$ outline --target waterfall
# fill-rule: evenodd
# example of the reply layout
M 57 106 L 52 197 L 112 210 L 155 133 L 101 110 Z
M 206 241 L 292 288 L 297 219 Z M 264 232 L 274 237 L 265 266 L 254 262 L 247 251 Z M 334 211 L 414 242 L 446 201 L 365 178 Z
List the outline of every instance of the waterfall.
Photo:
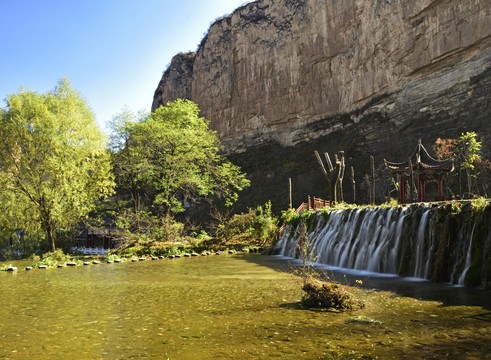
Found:
M 449 282 L 461 285 L 488 286 L 486 279 L 490 279 L 491 275 L 486 273 L 489 269 L 490 254 L 484 253 L 480 256 L 475 256 L 476 251 L 490 252 L 489 247 L 483 245 L 491 234 L 491 206 L 487 205 L 483 216 L 475 216 L 475 209 L 470 205 L 455 205 L 415 204 L 410 206 L 388 207 L 371 207 L 331 211 L 327 214 L 312 214 L 309 225 L 302 228 L 310 229 L 302 237 L 299 229 L 287 226 L 276 246 L 281 255 L 294 258 L 305 256 L 307 260 L 336 267 L 428 279 L 440 282 Z M 300 250 L 304 243 L 308 245 L 308 250 Z M 299 245 L 299 238 L 303 239 Z M 475 272 L 472 267 L 477 267 Z

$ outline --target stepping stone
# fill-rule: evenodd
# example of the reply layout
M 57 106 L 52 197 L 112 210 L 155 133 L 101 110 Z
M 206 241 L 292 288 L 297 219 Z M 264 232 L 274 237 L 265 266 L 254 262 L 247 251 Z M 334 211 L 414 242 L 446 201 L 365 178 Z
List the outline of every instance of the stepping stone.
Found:
M 68 264 L 67 262 L 67 266 L 68 266 L 72 267 L 77 266 L 77 263 L 73 262 L 69 262 Z
M 83 265 L 87 266 L 91 264 L 90 262 L 83 262 Z
M 194 252 L 190 255 L 193 256 L 200 256 L 196 253 Z
M 27 271 L 33 270 L 32 269 L 32 267 L 29 266 L 24 269 Z
M 96 264 L 100 264 L 100 261 L 95 260 L 91 263 Z
M 47 265 L 41 265 L 40 264 L 39 269 L 47 269 Z
M 184 257 L 188 257 L 192 256 L 188 253 L 184 254 Z
M 174 257 L 175 259 L 175 255 L 169 255 L 169 258 L 173 259 Z
M 56 267 L 60 268 L 64 268 L 66 266 L 64 264 L 60 264 Z
M 176 258 L 179 258 L 183 257 L 179 254 L 175 255 Z
M 133 262 L 137 262 L 139 260 L 134 258 L 130 260 Z
M 8 269 L 7 267 L 7 271 L 13 272 L 18 270 L 17 267 L 9 267 Z
M 141 257 L 140 256 L 139 261 L 146 261 L 147 260 L 146 257 Z
M 161 256 L 163 255 L 159 256 L 159 259 L 165 259 L 165 256 Z
M 207 256 L 207 253 L 202 253 L 201 256 Z
M 112 260 L 108 260 L 107 263 L 110 264 L 114 263 L 114 261 Z
M 120 263 L 124 261 L 121 259 L 115 259 L 114 262 L 116 263 Z
M 159 258 L 157 257 L 152 257 L 151 260 L 156 261 L 154 260 L 159 260 Z

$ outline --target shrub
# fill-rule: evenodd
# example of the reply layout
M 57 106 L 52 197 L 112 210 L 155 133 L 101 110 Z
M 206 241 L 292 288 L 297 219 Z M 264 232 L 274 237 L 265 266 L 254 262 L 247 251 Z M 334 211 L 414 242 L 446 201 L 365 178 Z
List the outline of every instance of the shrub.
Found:
M 324 282 L 318 280 L 311 276 L 306 276 L 302 288 L 305 293 L 301 301 L 302 305 L 307 308 L 313 308 L 334 309 L 343 311 L 359 309 L 363 308 L 365 305 L 362 301 L 356 300 L 351 293 L 346 290 L 346 288 L 337 284 Z

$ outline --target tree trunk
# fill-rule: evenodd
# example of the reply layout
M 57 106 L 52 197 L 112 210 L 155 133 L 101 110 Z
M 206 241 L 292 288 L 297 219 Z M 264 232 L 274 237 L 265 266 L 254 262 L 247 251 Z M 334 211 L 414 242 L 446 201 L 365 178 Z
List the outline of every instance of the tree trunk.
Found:
M 56 250 L 55 246 L 54 231 L 53 227 L 51 225 L 47 225 L 46 230 L 47 234 L 48 242 L 50 249 L 51 252 L 53 252 Z

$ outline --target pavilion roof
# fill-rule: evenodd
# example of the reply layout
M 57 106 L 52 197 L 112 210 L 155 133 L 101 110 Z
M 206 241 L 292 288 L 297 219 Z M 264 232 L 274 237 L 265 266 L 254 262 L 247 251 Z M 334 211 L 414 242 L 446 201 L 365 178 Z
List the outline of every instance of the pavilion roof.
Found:
M 438 160 L 430 156 L 428 152 L 422 144 L 420 139 L 416 148 L 410 157 L 413 170 L 414 169 L 423 169 L 429 172 L 447 171 L 450 172 L 454 170 L 454 165 L 452 159 Z M 405 172 L 409 170 L 409 159 L 405 161 L 400 163 L 390 162 L 384 159 L 386 167 L 390 170 L 394 172 Z

